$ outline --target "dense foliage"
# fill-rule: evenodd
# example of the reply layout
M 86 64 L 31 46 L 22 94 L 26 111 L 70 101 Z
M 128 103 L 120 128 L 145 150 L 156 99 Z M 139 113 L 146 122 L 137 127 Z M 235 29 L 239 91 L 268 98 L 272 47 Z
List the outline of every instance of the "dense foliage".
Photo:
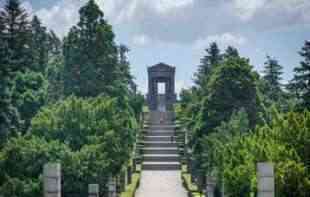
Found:
M 299 78 L 299 87 L 305 87 L 301 89 L 284 89 L 281 83 L 282 68 L 276 59 L 267 56 L 263 78 L 253 71 L 248 59 L 242 58 L 234 47 L 228 47 L 222 55 L 215 43 L 212 43 L 203 59 L 204 65 L 199 67 L 195 86 L 187 90 L 183 90 L 180 95 L 181 99 L 176 109 L 178 117 L 187 129 L 189 138 L 189 147 L 193 149 L 194 167 L 194 174 L 201 170 L 206 174 L 215 176 L 217 180 L 217 191 L 222 191 L 227 196 L 255 196 L 257 191 L 256 168 L 257 162 L 269 161 L 275 163 L 276 185 L 276 196 L 306 196 L 310 190 L 310 167 L 309 163 L 310 127 L 310 113 L 304 110 L 309 99 L 305 99 L 307 85 L 306 72 L 301 71 L 301 67 L 296 69 L 295 83 Z M 306 60 L 300 64 L 305 71 L 307 67 L 307 42 L 301 53 Z M 288 86 L 289 87 L 296 87 L 296 83 Z M 213 64 L 212 63 L 216 56 L 217 61 Z M 300 97 L 294 97 L 297 92 Z
M 1 172 L 0 179 L 1 191 L 11 196 L 38 196 L 42 192 L 41 181 L 42 168 L 44 164 L 48 162 L 58 161 L 62 164 L 65 178 L 63 189 L 65 193 L 77 193 L 86 194 L 87 190 L 87 186 L 90 182 L 94 181 L 104 185 L 109 175 L 116 174 L 128 160 L 132 151 L 135 133 L 137 132 L 138 126 L 133 112 L 129 106 L 121 101 L 116 99 L 108 98 L 80 99 L 75 97 L 71 97 L 66 100 L 43 108 L 37 116 L 32 120 L 32 124 L 28 134 L 25 136 L 19 136 L 15 138 L 11 138 L 3 150 L 0 154 L 0 163 L 1 169 L 7 169 Z M 23 195 L 16 195 L 19 193 Z
M 137 132 L 144 98 L 136 92 L 136 86 L 130 73 L 130 64 L 127 58 L 128 48 L 124 45 L 119 46 L 115 43 L 112 28 L 106 21 L 103 13 L 93 0 L 88 1 L 80 10 L 80 20 L 77 25 L 72 27 L 69 33 L 62 42 L 53 31 L 49 31 L 41 23 L 39 18 L 35 16 L 31 19 L 19 0 L 7 0 L 4 9 L 0 9 L 0 152 L 0 193 L 5 196 L 18 197 L 36 197 L 43 196 L 42 179 L 43 165 L 49 162 L 58 162 L 62 163 L 63 181 L 63 190 L 66 195 L 87 196 L 87 184 L 92 183 L 99 183 L 103 189 L 109 176 L 116 176 L 123 167 L 129 163 Z

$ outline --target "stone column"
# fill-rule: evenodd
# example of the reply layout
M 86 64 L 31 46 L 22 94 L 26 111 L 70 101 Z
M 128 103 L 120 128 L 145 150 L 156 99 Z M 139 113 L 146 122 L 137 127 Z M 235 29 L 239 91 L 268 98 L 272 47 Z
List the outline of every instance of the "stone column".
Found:
M 258 188 L 258 193 L 257 197 L 273 197 L 275 196 L 275 192 L 274 173 L 274 167 L 272 163 L 258 163 L 257 166 L 257 181 L 258 185 L 257 190 Z
M 132 167 L 130 166 L 128 166 L 127 171 L 127 183 L 128 185 L 132 183 Z
M 137 168 L 136 164 L 137 166 L 136 155 L 133 160 L 133 170 L 132 168 L 133 173 L 135 173 L 137 169 L 135 168 Z
M 44 181 L 43 185 L 44 189 L 44 197 L 61 197 L 61 165 L 57 163 L 51 163 L 44 165 L 43 173 Z
M 117 197 L 116 184 L 116 179 L 111 177 L 110 176 L 108 183 L 108 197 Z
M 99 185 L 97 184 L 89 184 L 88 187 L 88 193 L 89 195 L 87 196 L 92 197 L 99 197 Z
M 216 184 L 216 180 L 215 178 L 211 176 L 207 176 L 206 179 L 206 186 L 205 193 L 205 197 L 214 197 L 214 193 Z

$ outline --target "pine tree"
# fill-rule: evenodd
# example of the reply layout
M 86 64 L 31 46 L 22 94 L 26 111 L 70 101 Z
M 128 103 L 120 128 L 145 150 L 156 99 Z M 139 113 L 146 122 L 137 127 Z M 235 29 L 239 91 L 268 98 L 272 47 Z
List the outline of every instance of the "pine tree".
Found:
M 238 50 L 235 48 L 231 46 L 228 46 L 226 50 L 225 51 L 224 56 L 223 54 L 224 58 L 225 58 L 238 57 L 236 58 L 240 57 L 239 54 Z
M 30 47 L 31 35 L 30 24 L 28 20 L 28 15 L 25 9 L 21 7 L 21 4 L 19 0 L 7 0 L 3 10 L 0 11 L 0 19 L 2 24 L 4 28 L 2 34 L 4 39 L 8 45 L 9 57 L 8 59 L 13 72 L 20 71 L 24 71 L 28 65 L 29 66 L 31 62 L 29 57 L 31 56 L 31 50 L 28 48 Z
M 195 82 L 197 86 L 201 88 L 205 86 L 207 82 L 211 72 L 212 68 L 219 64 L 222 58 L 222 55 L 220 54 L 220 50 L 215 42 L 214 42 L 210 44 L 209 48 L 208 48 L 205 50 L 207 54 L 201 59 L 201 63 L 199 66 L 197 73 L 195 73 Z
M 278 62 L 276 59 L 269 56 L 267 56 L 267 60 L 265 63 L 264 71 L 262 71 L 266 74 L 263 77 L 266 83 L 266 88 L 265 92 L 271 101 L 278 101 L 280 96 L 281 96 L 282 91 L 281 87 L 282 85 L 281 84 L 282 76 L 281 78 L 283 68 Z
M 103 13 L 96 4 L 94 0 L 90 0 L 85 6 L 80 9 L 80 20 L 76 26 L 72 27 L 68 35 L 65 39 L 64 47 L 65 65 L 65 94 L 68 95 L 73 94 L 84 97 L 95 96 L 103 93 L 108 94 L 109 90 L 115 85 L 115 82 L 119 80 L 120 76 L 118 65 L 118 52 L 117 47 L 114 41 L 114 34 L 111 26 L 104 19 L 104 15 Z
M 297 95 L 301 102 L 300 106 L 303 110 L 303 108 L 310 109 L 310 41 L 305 41 L 305 43 L 302 49 L 299 53 L 304 59 L 301 63 L 300 66 L 295 68 L 294 71 L 295 73 L 293 81 L 291 83 L 291 87 L 295 87 Z
M 46 31 L 46 27 L 42 26 L 41 22 L 37 16 L 34 16 L 32 21 L 31 22 L 32 38 L 30 47 L 31 49 L 31 56 L 32 60 L 31 65 L 31 69 L 37 72 L 39 72 L 44 73 L 46 69 L 48 61 L 48 50 L 49 50 L 48 46 L 49 36 Z
M 3 21 L 2 23 L 3 18 L 0 18 L 0 44 L 1 42 L 0 49 L 0 91 L 0 148 L 6 140 L 9 134 L 13 131 L 17 129 L 19 120 L 18 115 L 17 109 L 12 105 L 12 93 L 11 89 L 12 85 L 11 75 L 11 68 L 8 63 L 9 63 L 9 50 L 8 43 L 4 36 L 4 31 L 5 27 Z

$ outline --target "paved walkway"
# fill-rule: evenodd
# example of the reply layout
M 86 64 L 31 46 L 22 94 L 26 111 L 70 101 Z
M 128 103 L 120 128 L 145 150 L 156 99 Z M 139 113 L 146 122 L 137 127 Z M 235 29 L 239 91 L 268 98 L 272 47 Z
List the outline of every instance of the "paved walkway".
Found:
M 187 193 L 185 189 L 183 188 L 181 179 L 181 175 L 180 171 L 142 171 L 142 175 L 140 183 L 140 186 L 136 193 L 135 197 L 187 197 Z

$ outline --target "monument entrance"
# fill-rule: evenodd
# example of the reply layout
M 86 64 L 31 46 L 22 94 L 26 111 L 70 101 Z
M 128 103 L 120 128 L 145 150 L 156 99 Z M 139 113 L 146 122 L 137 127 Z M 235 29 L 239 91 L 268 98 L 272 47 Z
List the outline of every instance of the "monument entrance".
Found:
M 160 112 L 170 111 L 173 109 L 173 105 L 176 101 L 175 84 L 175 67 L 173 67 L 163 63 L 160 63 L 155 65 L 148 68 L 148 91 L 147 98 L 149 109 L 152 111 L 162 111 Z

